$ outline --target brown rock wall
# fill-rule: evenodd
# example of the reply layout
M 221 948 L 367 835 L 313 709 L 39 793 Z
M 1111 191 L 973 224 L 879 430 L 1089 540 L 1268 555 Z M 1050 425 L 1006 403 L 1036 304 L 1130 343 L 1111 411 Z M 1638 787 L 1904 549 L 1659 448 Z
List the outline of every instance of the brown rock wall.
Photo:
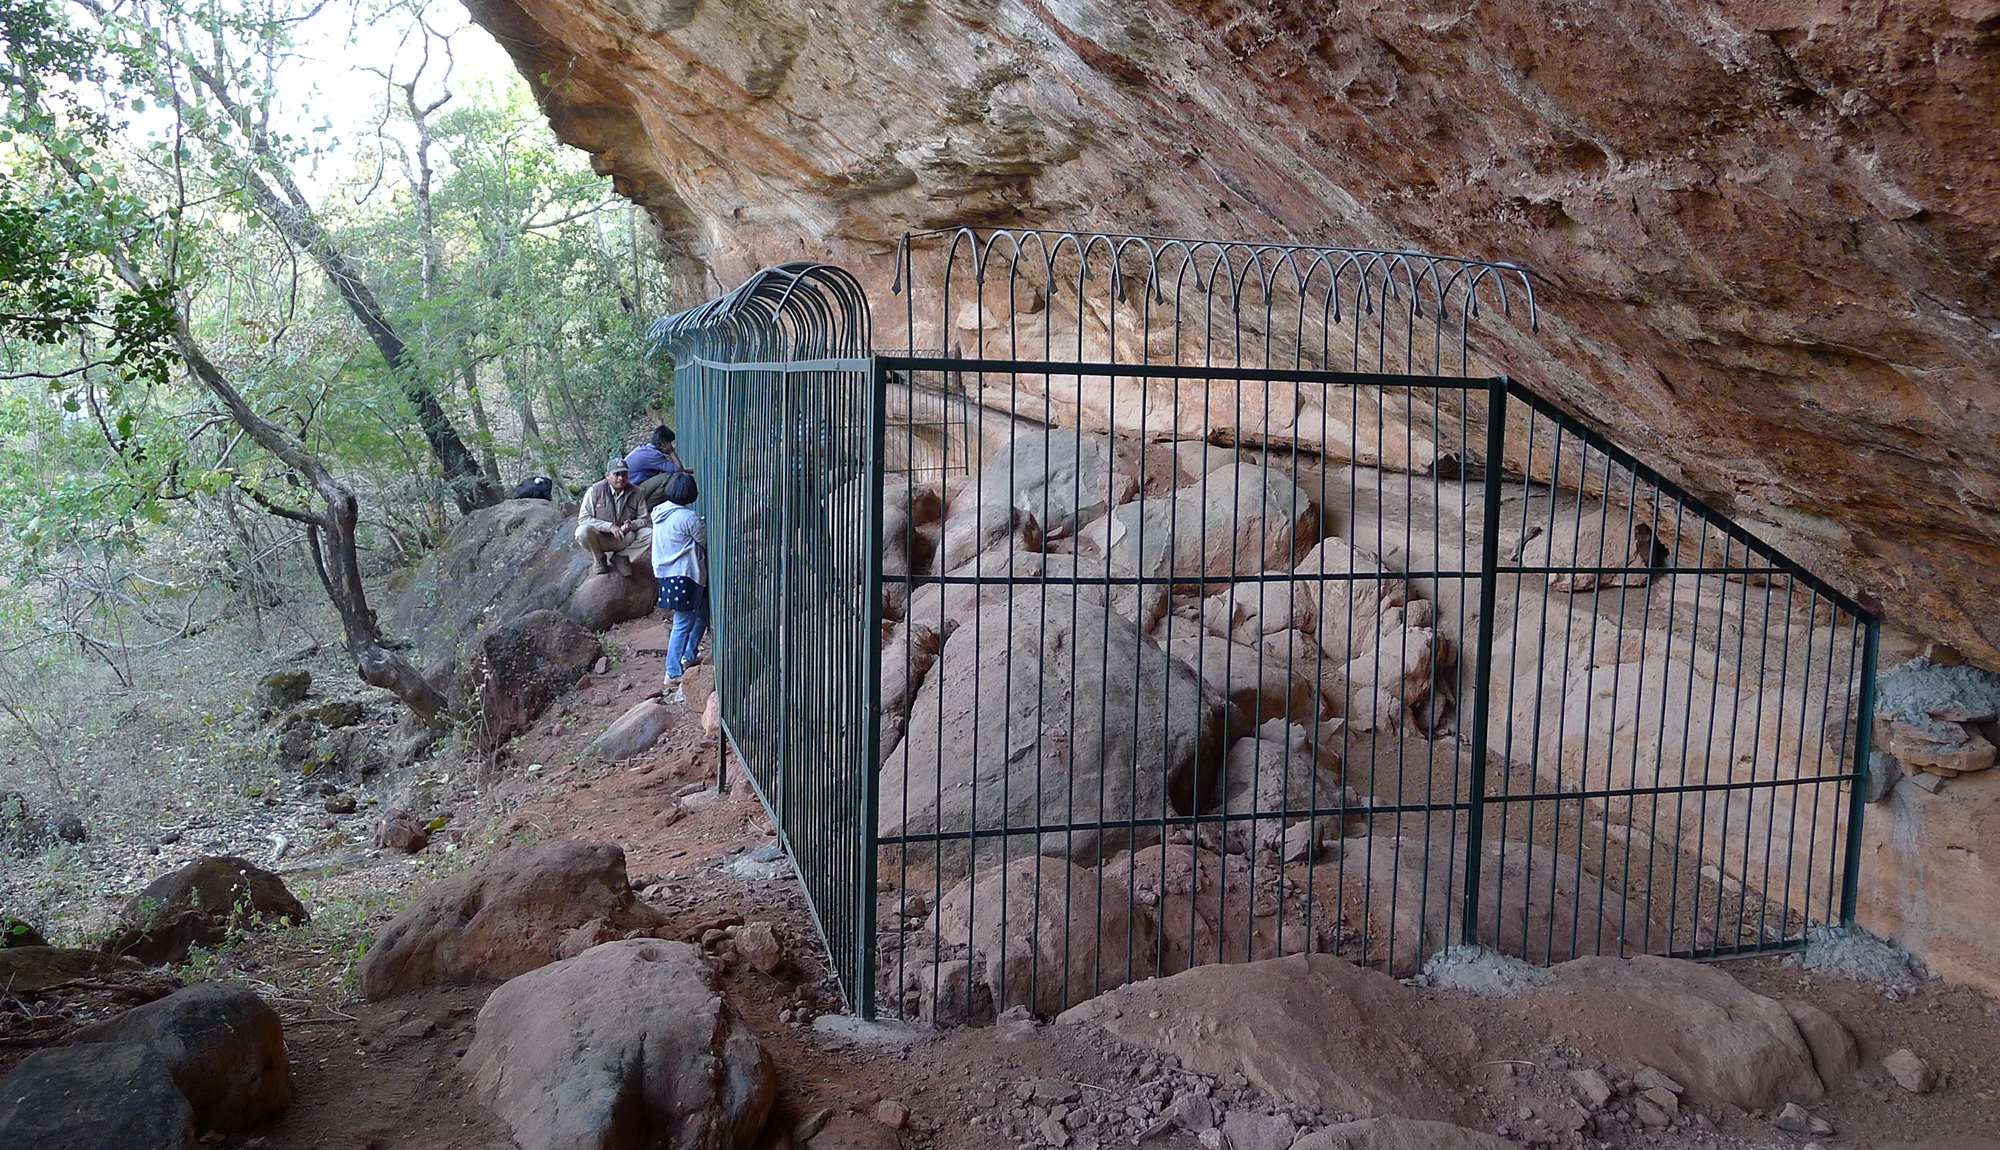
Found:
M 658 217 L 689 302 L 783 258 L 822 257 L 854 268 L 886 307 L 894 238 L 906 229 L 957 223 L 1030 224 L 1418 248 L 1523 262 L 1542 274 L 1543 333 L 1493 326 L 1482 339 L 1487 358 L 1610 428 L 1619 439 L 1917 627 L 2000 664 L 2000 617 L 1977 609 L 2000 589 L 2000 542 L 1991 526 L 2000 477 L 2000 321 L 2000 168 L 1992 141 L 2000 107 L 2000 4 L 1985 0 L 1830 5 L 1804 0 L 1730 0 L 1698 10 L 1656 0 L 1517 0 L 1485 5 L 1188 0 L 469 0 L 475 18 L 502 38 L 545 101 L 555 127 Z

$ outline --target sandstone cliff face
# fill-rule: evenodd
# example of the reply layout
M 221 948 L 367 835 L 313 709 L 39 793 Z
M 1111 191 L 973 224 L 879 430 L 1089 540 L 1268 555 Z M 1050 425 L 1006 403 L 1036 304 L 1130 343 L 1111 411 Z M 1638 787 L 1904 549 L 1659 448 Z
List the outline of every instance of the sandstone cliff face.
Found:
M 1526 263 L 1543 276 L 1543 333 L 1491 332 L 1493 361 L 1607 427 L 1624 443 L 1905 623 L 2000 666 L 2000 614 L 1985 609 L 2000 586 L 2000 386 L 2000 4 L 1994 0 L 1673 2 L 1514 0 L 1485 4 L 1150 0 L 467 0 L 544 96 L 553 124 L 663 223 L 689 299 L 714 293 L 765 263 L 804 256 L 838 261 L 885 289 L 895 237 L 906 229 L 957 223 L 1011 223 L 1417 248 Z

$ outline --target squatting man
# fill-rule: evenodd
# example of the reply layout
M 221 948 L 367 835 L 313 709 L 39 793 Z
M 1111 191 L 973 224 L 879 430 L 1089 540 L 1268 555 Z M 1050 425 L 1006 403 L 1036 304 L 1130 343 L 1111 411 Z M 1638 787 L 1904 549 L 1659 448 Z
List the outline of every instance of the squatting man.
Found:
M 615 568 L 620 575 L 630 575 L 632 561 L 639 556 L 649 554 L 652 535 L 646 496 L 629 479 L 629 469 L 625 459 L 615 458 L 608 463 L 604 480 L 590 486 L 580 503 L 576 533 L 577 540 L 593 557 L 593 574 L 609 573 Z

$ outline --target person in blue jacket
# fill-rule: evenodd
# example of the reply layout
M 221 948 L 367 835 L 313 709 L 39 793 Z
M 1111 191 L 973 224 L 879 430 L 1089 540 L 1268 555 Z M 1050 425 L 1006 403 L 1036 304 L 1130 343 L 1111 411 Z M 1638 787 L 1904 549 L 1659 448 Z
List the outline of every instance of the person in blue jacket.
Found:
M 674 474 L 685 473 L 689 470 L 678 456 L 675 446 L 675 432 L 670 428 L 662 424 L 656 428 L 649 440 L 632 450 L 626 457 L 631 482 L 639 488 L 649 508 L 657 507 L 661 501 L 664 484 Z

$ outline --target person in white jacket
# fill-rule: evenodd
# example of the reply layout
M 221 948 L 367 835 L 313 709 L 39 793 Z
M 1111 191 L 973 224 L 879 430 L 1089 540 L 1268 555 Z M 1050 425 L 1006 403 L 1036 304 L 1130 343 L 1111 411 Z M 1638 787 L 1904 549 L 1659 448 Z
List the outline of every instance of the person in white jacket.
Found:
M 673 611 L 673 622 L 665 658 L 665 681 L 670 701 L 685 702 L 679 683 L 686 667 L 697 661 L 698 646 L 709 624 L 705 522 L 690 506 L 700 494 L 693 473 L 682 471 L 671 476 L 662 489 L 662 501 L 651 511 L 652 567 L 660 588 L 658 606 Z

